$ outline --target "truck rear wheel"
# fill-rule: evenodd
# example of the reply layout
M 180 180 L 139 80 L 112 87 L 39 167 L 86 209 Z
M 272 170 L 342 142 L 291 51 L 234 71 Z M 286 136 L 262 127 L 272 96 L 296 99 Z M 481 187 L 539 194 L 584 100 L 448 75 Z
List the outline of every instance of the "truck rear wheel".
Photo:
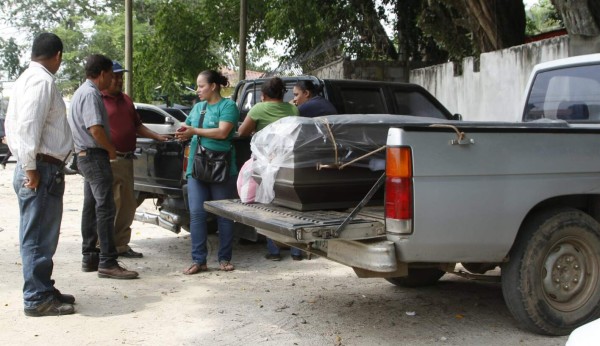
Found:
M 566 335 L 575 328 L 600 316 L 600 224 L 587 214 L 575 209 L 556 209 L 536 214 L 526 221 L 510 253 L 509 261 L 502 266 L 502 289 L 505 301 L 512 314 L 526 329 L 538 333 L 550 335 Z
M 387 281 L 395 285 L 405 287 L 419 287 L 431 285 L 435 284 L 446 272 L 436 268 L 408 268 L 408 276 L 400 277 L 386 278 Z

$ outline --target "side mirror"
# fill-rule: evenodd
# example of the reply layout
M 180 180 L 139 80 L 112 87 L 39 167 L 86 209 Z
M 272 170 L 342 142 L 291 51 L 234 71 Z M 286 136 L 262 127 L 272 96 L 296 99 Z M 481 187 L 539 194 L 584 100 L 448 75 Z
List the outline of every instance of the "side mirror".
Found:
M 463 119 L 461 114 L 456 113 L 452 115 L 451 120 L 453 120 L 462 121 Z
M 170 117 L 165 117 L 165 124 L 172 125 L 176 124 L 175 123 L 174 119 Z

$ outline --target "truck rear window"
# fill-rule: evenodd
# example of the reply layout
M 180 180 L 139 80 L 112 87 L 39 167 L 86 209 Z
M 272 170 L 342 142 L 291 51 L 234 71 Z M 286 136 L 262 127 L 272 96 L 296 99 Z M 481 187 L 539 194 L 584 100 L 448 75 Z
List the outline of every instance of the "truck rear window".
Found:
M 387 109 L 383 93 L 381 89 L 377 88 L 352 88 L 344 87 L 339 89 L 343 102 L 344 112 L 348 114 L 379 114 L 390 113 Z

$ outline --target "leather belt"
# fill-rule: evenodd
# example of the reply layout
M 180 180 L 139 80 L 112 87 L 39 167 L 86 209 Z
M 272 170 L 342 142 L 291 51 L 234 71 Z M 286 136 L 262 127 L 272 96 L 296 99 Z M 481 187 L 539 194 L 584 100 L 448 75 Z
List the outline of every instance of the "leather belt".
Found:
M 38 153 L 36 156 L 36 160 L 39 161 L 55 165 L 59 166 L 63 166 L 63 161 L 60 160 L 49 155 Z
M 134 152 L 118 152 L 116 153 L 117 157 L 119 157 L 125 159 L 134 159 L 136 158 Z
M 108 153 L 105 149 L 99 148 L 89 148 L 79 152 L 77 155 L 80 156 L 85 156 L 95 154 L 103 154 L 108 155 Z

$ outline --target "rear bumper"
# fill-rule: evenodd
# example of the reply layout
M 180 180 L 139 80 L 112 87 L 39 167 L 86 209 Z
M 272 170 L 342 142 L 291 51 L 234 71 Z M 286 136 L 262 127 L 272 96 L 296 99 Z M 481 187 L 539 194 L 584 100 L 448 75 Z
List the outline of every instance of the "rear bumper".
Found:
M 134 220 L 159 226 L 175 233 L 180 233 L 181 229 L 182 222 L 181 217 L 173 213 L 165 211 L 160 211 L 158 215 L 152 213 L 144 212 L 140 212 L 136 211 L 135 215 Z
M 397 276 L 399 269 L 396 258 L 395 246 L 393 242 L 389 241 L 384 237 L 362 240 L 333 239 L 327 240 L 320 240 L 309 242 L 301 242 L 291 237 L 285 236 L 280 233 L 257 228 L 257 232 L 266 236 L 274 240 L 303 250 L 351 267 L 365 271 L 372 272 L 367 276 L 380 277 Z M 381 275 L 375 275 L 375 273 L 381 273 Z

